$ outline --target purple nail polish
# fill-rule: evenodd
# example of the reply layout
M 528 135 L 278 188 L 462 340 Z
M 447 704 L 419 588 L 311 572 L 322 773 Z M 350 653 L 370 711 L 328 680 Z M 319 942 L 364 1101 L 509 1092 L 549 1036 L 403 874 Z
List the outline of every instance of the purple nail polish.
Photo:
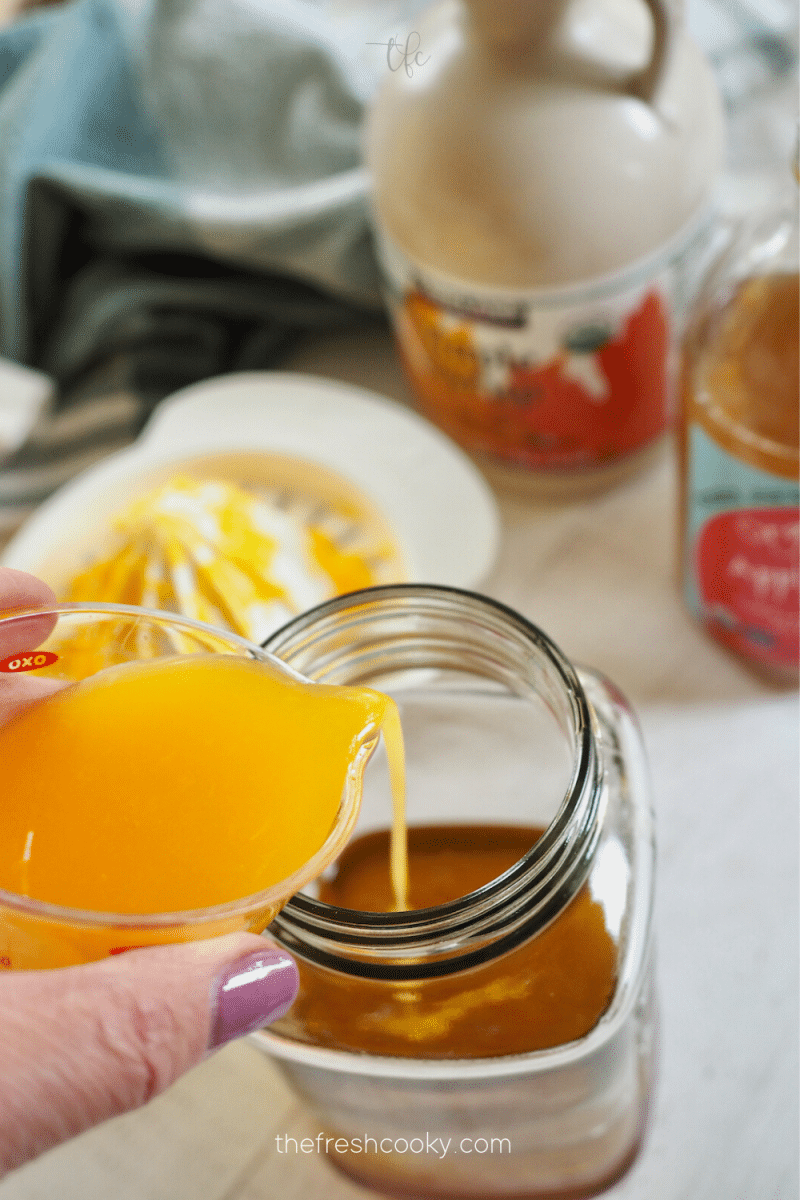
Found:
M 265 948 L 264 952 L 255 952 L 230 965 L 216 980 L 212 997 L 213 1008 L 212 1027 L 209 1048 L 213 1049 L 235 1038 L 251 1032 L 283 1015 L 294 1001 L 299 985 L 299 977 L 296 963 L 286 952 L 272 948 Z

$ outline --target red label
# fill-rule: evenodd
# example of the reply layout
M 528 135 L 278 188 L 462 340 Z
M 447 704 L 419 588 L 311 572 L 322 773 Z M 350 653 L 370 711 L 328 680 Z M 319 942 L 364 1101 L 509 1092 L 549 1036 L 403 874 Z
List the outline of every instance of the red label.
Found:
M 0 661 L 0 671 L 8 673 L 19 673 L 39 669 L 53 664 L 58 661 L 59 656 L 55 653 L 42 651 L 22 651 L 11 655 Z
M 128 946 L 121 946 L 112 948 L 108 951 L 110 956 L 119 955 L 134 950 L 142 948 L 149 948 L 142 945 L 130 945 Z
M 417 290 L 409 290 L 397 315 L 398 335 L 407 370 L 429 416 L 467 449 L 485 452 L 530 468 L 583 468 L 601 465 L 641 448 L 662 433 L 667 417 L 670 320 L 667 301 L 654 286 L 618 320 L 594 324 L 578 309 L 560 311 L 561 335 L 545 334 L 541 345 L 536 343 L 538 314 L 533 312 L 530 329 L 517 334 L 514 344 L 506 344 L 506 331 L 490 325 L 486 318 L 456 318 L 448 307 Z
M 799 575 L 800 517 L 797 509 L 781 508 L 739 510 L 717 515 L 705 524 L 697 541 L 696 554 L 698 587 L 708 621 L 713 625 L 715 634 L 735 650 L 763 663 L 795 667 L 800 659 Z
M 614 335 L 592 347 L 596 368 L 608 387 L 602 400 L 596 399 L 583 383 L 567 376 L 562 358 L 535 369 L 516 367 L 512 374 L 514 408 L 521 444 L 527 445 L 526 457 L 532 465 L 595 465 L 630 453 L 657 437 L 665 429 L 667 405 L 669 322 L 665 304 L 656 290 L 649 292 Z

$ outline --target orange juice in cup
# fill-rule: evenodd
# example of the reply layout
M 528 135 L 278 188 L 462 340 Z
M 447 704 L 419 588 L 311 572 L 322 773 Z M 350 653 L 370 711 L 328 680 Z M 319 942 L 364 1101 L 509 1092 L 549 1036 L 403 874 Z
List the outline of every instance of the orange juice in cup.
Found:
M 357 817 L 362 770 L 385 722 L 398 723 L 392 700 L 371 689 L 309 684 L 283 664 L 242 639 L 186 619 L 122 606 L 55 607 L 48 615 L 17 614 L 0 621 L 0 651 L 15 646 L 0 662 L 0 968 L 52 967 L 96 959 L 137 946 L 211 936 L 242 929 L 261 931 L 292 893 L 319 874 L 341 849 Z M 18 631 L 53 628 L 41 645 L 16 645 Z

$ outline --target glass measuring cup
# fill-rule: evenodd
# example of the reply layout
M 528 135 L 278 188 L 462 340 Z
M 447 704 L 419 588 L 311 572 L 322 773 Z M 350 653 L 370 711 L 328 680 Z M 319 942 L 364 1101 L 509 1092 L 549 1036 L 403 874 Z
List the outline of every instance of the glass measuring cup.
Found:
M 271 885 L 224 903 L 166 911 L 141 905 L 142 911 L 96 911 L 90 907 L 74 907 L 24 894 L 28 889 L 0 887 L 0 969 L 52 968 L 95 960 L 140 946 L 199 939 L 241 930 L 261 932 L 290 896 L 323 870 L 345 843 L 359 810 L 361 772 L 378 735 L 373 731 L 355 748 L 333 823 L 308 859 Z M 16 715 L 47 696 L 107 669 L 124 669 L 124 665 L 180 658 L 190 663 L 198 656 L 228 656 L 268 665 L 291 681 L 309 684 L 307 680 L 257 646 L 240 637 L 178 616 L 127 605 L 61 605 L 11 614 L 0 620 L 0 744 L 5 730 L 17 727 Z M 47 744 L 38 746 L 24 769 L 36 772 L 38 759 L 47 755 Z M 152 828 L 151 838 L 161 837 L 171 817 L 167 785 L 163 828 Z M 219 803 L 233 811 L 235 793 L 219 797 Z M 112 820 L 115 805 L 113 783 L 107 801 Z M 30 836 L 21 849 L 22 860 L 30 850 Z M 126 762 L 119 762 L 120 778 L 130 768 Z M 182 813 L 182 823 L 191 823 L 191 813 Z M 74 813 L 80 837 L 81 813 Z M 120 823 L 120 839 L 126 838 L 125 826 Z M 199 861 L 198 872 L 207 869 L 207 863 Z

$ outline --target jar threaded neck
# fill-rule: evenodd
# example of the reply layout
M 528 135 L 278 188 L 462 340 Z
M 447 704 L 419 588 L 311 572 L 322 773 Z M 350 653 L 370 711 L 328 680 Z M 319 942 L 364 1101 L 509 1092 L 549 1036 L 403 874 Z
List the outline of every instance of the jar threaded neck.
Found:
M 551 640 L 535 626 L 499 602 L 464 590 L 418 583 L 372 588 L 336 598 L 302 615 L 271 636 L 264 648 L 313 681 L 334 685 L 365 684 L 377 687 L 410 671 L 460 671 L 488 679 L 516 697 L 543 700 L 569 742 L 573 765 L 569 786 L 551 822 L 529 851 L 503 875 L 475 891 L 442 906 L 405 912 L 369 913 L 332 907 L 305 895 L 296 895 L 276 918 L 271 930 L 287 948 L 300 957 L 354 976 L 399 982 L 445 976 L 491 961 L 540 933 L 572 900 L 588 877 L 599 839 L 604 798 L 603 776 L 591 708 L 575 670 Z

